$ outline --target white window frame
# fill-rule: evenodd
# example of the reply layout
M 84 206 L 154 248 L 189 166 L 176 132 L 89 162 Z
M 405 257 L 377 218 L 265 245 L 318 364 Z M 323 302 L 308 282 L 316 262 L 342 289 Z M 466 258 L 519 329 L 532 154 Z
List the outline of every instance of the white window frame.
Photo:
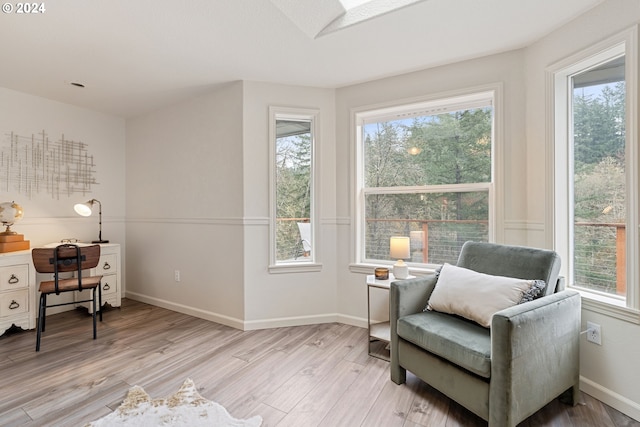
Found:
M 270 273 L 291 273 L 320 271 L 322 267 L 318 255 L 318 249 L 320 245 L 318 226 L 319 217 L 316 196 L 320 194 L 319 161 L 317 153 L 317 146 L 320 139 L 319 120 L 320 113 L 318 109 L 295 108 L 289 107 L 269 106 L 269 152 L 270 166 L 269 187 L 270 195 L 269 199 L 270 211 L 269 228 L 270 242 L 269 255 L 270 259 L 268 269 Z M 290 262 L 277 261 L 276 244 L 276 171 L 276 120 L 309 120 L 311 124 L 311 198 L 310 206 L 311 242 L 311 254 L 309 260 Z
M 569 132 L 572 128 L 571 105 L 571 77 L 620 56 L 625 55 L 626 107 L 626 154 L 627 221 L 626 264 L 627 291 L 625 299 L 575 287 L 581 293 L 584 308 L 635 323 L 640 323 L 640 286 L 638 282 L 640 270 L 637 259 L 640 253 L 638 232 L 639 216 L 640 183 L 638 179 L 639 157 L 637 134 L 638 127 L 637 112 L 638 69 L 637 64 L 638 26 L 627 30 L 550 66 L 546 71 L 548 124 L 547 135 L 547 168 L 549 179 L 547 185 L 547 204 L 553 208 L 546 210 L 547 238 L 562 258 L 561 274 L 567 278 L 567 286 L 572 287 L 573 276 L 572 227 L 569 223 L 573 218 L 573 208 L 568 201 L 573 200 L 571 192 L 572 162 L 572 138 Z
M 503 132 L 502 83 L 497 83 L 482 86 L 435 94 L 411 99 L 399 100 L 383 104 L 372 105 L 351 109 L 351 149 L 353 161 L 352 174 L 352 240 L 353 244 L 350 271 L 360 273 L 370 274 L 372 267 L 384 264 L 392 265 L 393 261 L 369 260 L 364 257 L 365 198 L 362 130 L 362 126 L 368 122 L 390 119 L 397 115 L 405 117 L 433 114 L 473 107 L 475 103 L 491 97 L 493 106 L 492 167 L 492 178 L 490 183 L 479 183 L 432 186 L 426 192 L 424 187 L 395 187 L 391 189 L 380 188 L 374 191 L 383 194 L 387 192 L 397 193 L 403 191 L 429 193 L 453 191 L 471 191 L 486 190 L 488 194 L 489 211 L 488 218 L 488 240 L 492 242 L 502 240 L 503 234 L 498 224 L 502 224 L 502 209 L 496 208 L 503 205 L 503 161 L 504 155 Z M 421 263 L 409 263 L 411 274 L 420 274 L 433 271 L 435 266 Z

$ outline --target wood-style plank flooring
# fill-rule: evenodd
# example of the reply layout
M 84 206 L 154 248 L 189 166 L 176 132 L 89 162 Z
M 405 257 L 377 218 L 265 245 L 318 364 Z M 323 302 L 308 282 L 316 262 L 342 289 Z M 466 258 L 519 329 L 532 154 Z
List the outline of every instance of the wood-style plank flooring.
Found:
M 108 414 L 118 406 L 132 385 L 141 385 L 153 398 L 166 397 L 175 392 L 186 378 L 193 379 L 201 395 L 225 406 L 233 416 L 240 418 L 261 414 L 264 427 L 361 426 L 487 426 L 484 421 L 409 374 L 406 385 L 398 386 L 390 381 L 388 362 L 368 356 L 366 329 L 336 323 L 243 332 L 229 327 L 149 305 L 125 299 L 121 308 L 106 310 L 95 341 L 91 339 L 91 321 L 85 311 L 77 310 L 49 316 L 40 353 L 35 353 L 35 331 L 10 332 L 0 337 L 0 426 L 79 426 Z M 522 427 L 545 426 L 640 426 L 637 422 L 583 393 L 583 404 L 573 407 L 554 401 L 522 423 Z

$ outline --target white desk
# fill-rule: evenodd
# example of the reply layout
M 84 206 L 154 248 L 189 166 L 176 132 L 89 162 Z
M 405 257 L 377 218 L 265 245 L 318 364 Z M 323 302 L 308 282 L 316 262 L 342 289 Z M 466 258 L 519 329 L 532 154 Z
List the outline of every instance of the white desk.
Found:
M 37 284 L 42 280 L 49 280 L 48 275 L 35 273 L 30 250 L 0 253 L 0 335 L 4 334 L 12 325 L 25 329 L 35 329 L 39 298 Z M 110 243 L 101 245 L 101 256 L 97 267 L 90 274 L 103 276 L 101 283 L 102 291 L 102 304 L 108 303 L 114 307 L 120 307 L 122 294 L 121 283 L 121 253 L 120 244 Z M 92 305 L 88 303 L 80 303 L 77 305 L 86 307 L 92 314 Z M 47 311 L 50 315 L 63 310 L 58 307 Z M 61 243 L 46 244 L 46 247 L 55 247 Z M 61 294 L 58 298 L 65 298 Z
M 102 305 L 107 303 L 114 307 L 121 307 L 121 297 L 122 293 L 121 286 L 121 254 L 120 244 L 108 243 L 106 244 L 100 244 L 101 250 L 99 262 L 95 269 L 90 270 L 88 275 L 102 275 L 101 285 Z M 86 307 L 91 315 L 93 312 L 92 303 L 86 302 L 77 305 Z M 79 299 L 87 299 L 85 298 L 80 298 L 77 292 L 74 292 Z
M 30 249 L 21 251 L 9 252 L 0 254 L 0 335 L 4 334 L 12 325 L 25 329 L 34 329 L 37 308 L 35 306 L 35 271 L 33 267 Z

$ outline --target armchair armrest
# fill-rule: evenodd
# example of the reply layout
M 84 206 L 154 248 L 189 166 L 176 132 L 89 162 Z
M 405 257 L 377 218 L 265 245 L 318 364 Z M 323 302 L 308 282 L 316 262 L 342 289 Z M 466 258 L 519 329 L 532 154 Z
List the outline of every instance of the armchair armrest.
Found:
M 401 281 L 395 281 L 390 284 L 390 317 L 396 316 L 396 320 L 403 316 L 420 312 L 424 309 L 437 281 L 437 276 L 433 272 L 432 274 Z
M 391 373 L 391 379 L 395 382 L 399 384 L 404 382 L 406 375 L 406 371 L 399 366 L 398 359 L 398 349 L 397 320 L 403 316 L 420 312 L 424 309 L 437 281 L 437 275 L 433 273 L 428 275 L 406 280 L 392 282 L 390 286 L 389 308 L 391 349 L 390 353 Z
M 574 398 L 577 397 L 579 378 L 579 343 L 581 315 L 581 298 L 578 292 L 571 290 L 565 290 L 499 311 L 492 317 L 491 338 L 490 424 L 501 425 L 514 425 L 533 413 L 538 408 L 573 387 Z

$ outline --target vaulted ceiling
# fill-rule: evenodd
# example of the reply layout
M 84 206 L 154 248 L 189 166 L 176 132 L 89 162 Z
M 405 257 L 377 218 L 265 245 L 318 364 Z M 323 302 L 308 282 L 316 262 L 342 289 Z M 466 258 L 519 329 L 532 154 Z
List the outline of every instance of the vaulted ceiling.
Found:
M 319 87 L 334 88 L 388 76 L 524 47 L 597 5 L 604 0 L 369 0 L 192 0 L 181 2 L 173 0 L 56 0 L 44 2 L 45 12 L 36 14 L 1 13 L 0 19 L 0 86 L 124 117 L 131 117 L 232 81 L 249 80 Z M 73 82 L 84 84 L 84 88 L 73 86 Z

